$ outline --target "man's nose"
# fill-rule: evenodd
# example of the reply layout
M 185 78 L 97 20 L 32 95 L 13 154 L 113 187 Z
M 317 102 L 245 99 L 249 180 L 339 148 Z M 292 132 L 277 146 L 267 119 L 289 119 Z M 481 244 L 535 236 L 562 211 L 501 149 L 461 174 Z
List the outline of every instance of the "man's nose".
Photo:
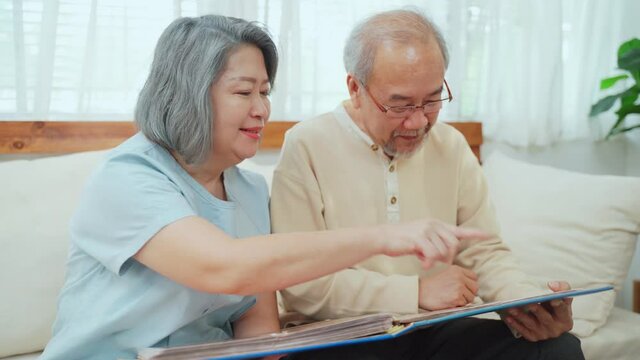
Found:
M 427 117 L 422 109 L 416 109 L 412 115 L 404 121 L 404 127 L 408 129 L 419 129 L 425 127 L 429 122 Z

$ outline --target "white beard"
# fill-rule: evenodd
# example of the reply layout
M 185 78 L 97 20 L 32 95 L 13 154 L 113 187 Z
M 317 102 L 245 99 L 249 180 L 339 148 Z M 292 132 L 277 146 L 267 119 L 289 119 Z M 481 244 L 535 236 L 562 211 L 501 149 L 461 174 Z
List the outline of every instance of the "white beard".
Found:
M 394 131 L 389 141 L 383 145 L 383 149 L 386 154 L 391 157 L 397 159 L 404 159 L 409 158 L 415 153 L 423 147 L 427 139 L 429 131 L 431 128 L 430 124 L 425 127 L 425 128 L 408 132 L 407 131 L 403 132 Z M 403 135 L 415 135 L 422 136 L 422 138 L 419 142 L 419 144 L 409 151 L 402 152 L 398 152 L 393 140 L 397 137 Z

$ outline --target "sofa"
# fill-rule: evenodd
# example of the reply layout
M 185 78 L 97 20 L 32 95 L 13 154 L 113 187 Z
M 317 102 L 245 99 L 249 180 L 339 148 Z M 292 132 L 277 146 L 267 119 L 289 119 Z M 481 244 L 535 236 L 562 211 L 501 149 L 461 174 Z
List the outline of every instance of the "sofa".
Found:
M 611 284 L 619 291 L 627 274 L 640 232 L 640 178 L 585 175 L 548 167 L 532 165 L 495 153 L 484 162 L 489 187 L 505 240 L 512 248 L 523 268 L 541 282 L 551 279 L 566 279 L 575 287 L 581 287 Z M 0 294 L 0 359 L 34 359 L 47 343 L 55 316 L 58 291 L 63 284 L 68 243 L 68 220 L 73 212 L 86 178 L 108 150 L 45 157 L 0 159 L 0 211 L 3 230 L 0 234 Z M 637 359 L 640 352 L 640 315 L 614 306 L 616 292 L 607 292 L 574 299 L 575 332 L 581 339 L 587 359 Z M 247 160 L 241 166 L 261 173 L 270 181 L 273 169 L 273 160 L 268 164 Z

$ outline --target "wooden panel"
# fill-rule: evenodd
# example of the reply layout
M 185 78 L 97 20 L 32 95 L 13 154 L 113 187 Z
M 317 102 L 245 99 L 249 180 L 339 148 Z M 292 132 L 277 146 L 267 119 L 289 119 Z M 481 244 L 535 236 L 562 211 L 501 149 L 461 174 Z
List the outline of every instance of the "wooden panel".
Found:
M 269 121 L 264 129 L 264 136 L 261 145 L 261 149 L 280 149 L 283 143 L 285 132 L 298 122 L 292 121 Z
M 93 121 L 89 122 L 35 121 L 0 121 L 0 154 L 57 154 L 106 149 L 116 146 L 136 132 L 136 128 L 132 122 Z
M 117 145 L 136 132 L 135 125 L 131 122 L 97 121 L 0 121 L 0 154 L 57 154 L 107 149 Z M 278 149 L 282 146 L 285 132 L 297 122 L 290 121 L 270 121 L 265 129 L 261 149 Z M 482 131 L 482 124 L 477 122 L 458 122 L 450 124 L 462 132 L 471 146 L 475 154 L 480 158 L 480 146 L 483 142 Z
M 481 159 L 481 145 L 483 144 L 483 140 L 482 123 L 478 122 L 452 122 L 448 125 L 451 125 L 460 131 L 465 137 L 471 148 L 473 152 L 480 161 Z

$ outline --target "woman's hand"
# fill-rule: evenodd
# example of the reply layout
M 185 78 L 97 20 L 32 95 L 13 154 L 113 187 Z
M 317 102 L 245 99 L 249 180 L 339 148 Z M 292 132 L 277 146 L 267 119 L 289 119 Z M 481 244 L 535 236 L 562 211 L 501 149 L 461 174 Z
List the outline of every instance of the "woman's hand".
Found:
M 385 225 L 381 226 L 383 230 L 380 239 L 384 254 L 389 256 L 416 255 L 421 261 L 425 269 L 430 268 L 437 261 L 451 263 L 458 251 L 460 240 L 482 240 L 492 238 L 490 234 L 478 229 L 457 227 L 437 220 L 429 219 L 403 224 Z

